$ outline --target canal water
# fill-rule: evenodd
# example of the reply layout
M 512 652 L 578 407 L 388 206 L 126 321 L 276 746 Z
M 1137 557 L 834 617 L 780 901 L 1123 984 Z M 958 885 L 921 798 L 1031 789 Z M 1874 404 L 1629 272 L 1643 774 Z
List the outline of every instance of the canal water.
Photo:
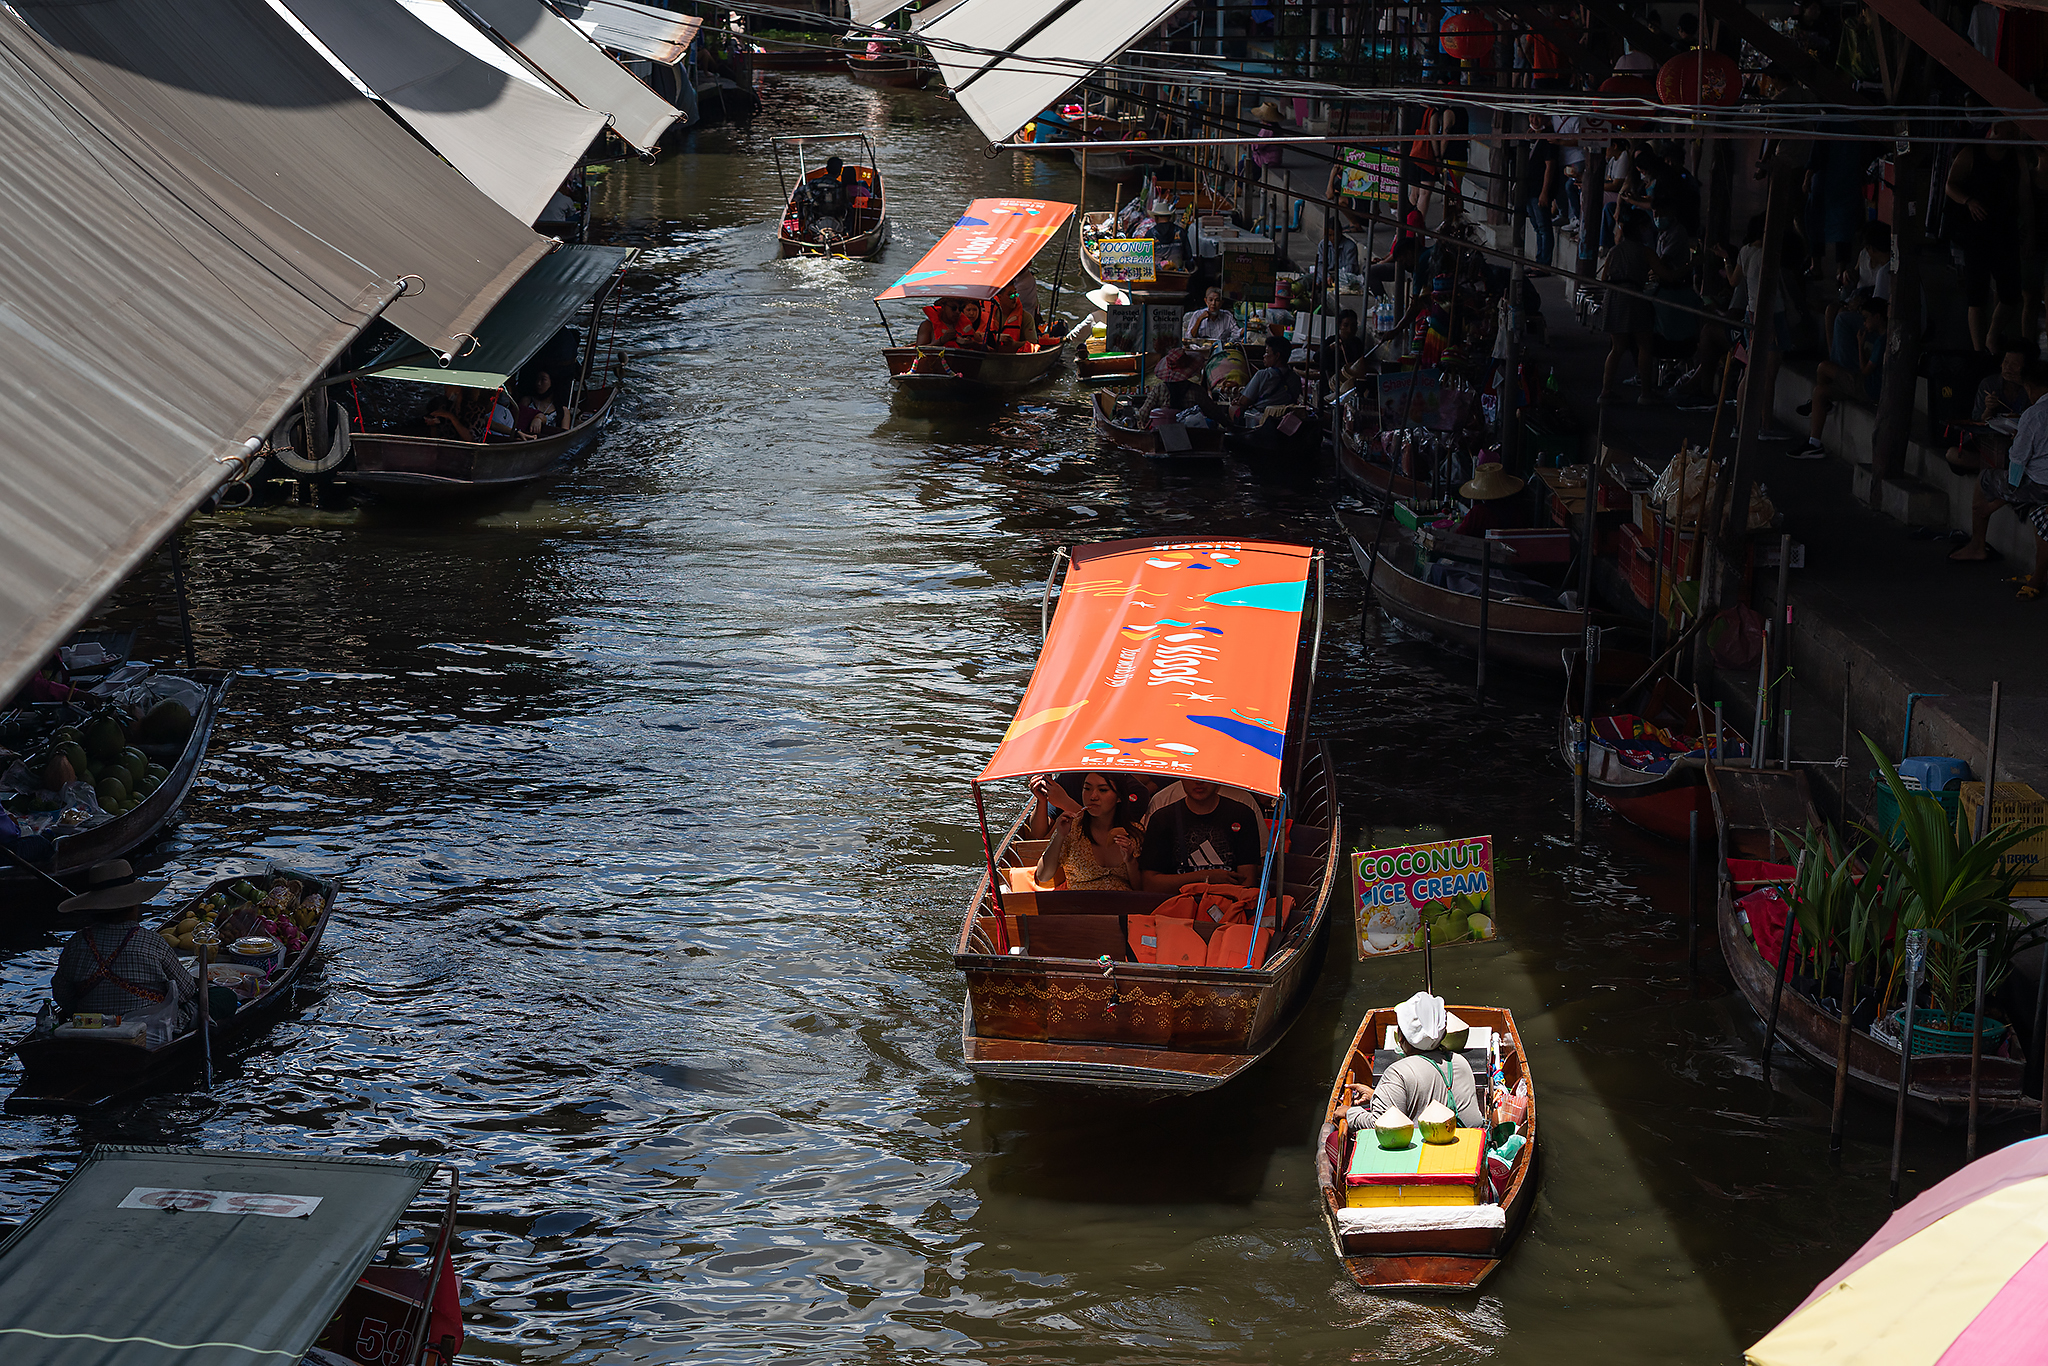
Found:
M 1827 1079 L 1781 1060 L 1775 1099 L 1758 1079 L 1759 1027 L 1707 951 L 1696 981 L 1685 970 L 1682 859 L 1596 814 L 1585 846 L 1570 844 L 1569 782 L 1552 751 L 1553 689 L 1508 681 L 1476 704 L 1468 665 L 1360 616 L 1361 580 L 1334 535 L 1327 480 L 1173 475 L 1095 446 L 1071 380 L 1015 404 L 946 414 L 891 406 L 871 299 L 980 193 L 1076 194 L 1070 165 L 1008 153 L 992 157 L 950 102 L 822 78 L 771 79 L 760 119 L 698 133 L 682 156 L 611 170 L 598 198 L 604 236 L 644 248 L 622 314 L 632 387 L 603 444 L 536 492 L 455 512 L 265 510 L 199 518 L 189 536 L 200 655 L 240 670 L 214 757 L 164 863 L 181 890 L 260 855 L 346 879 L 317 1002 L 231 1062 L 213 1091 L 161 1095 L 100 1119 L 6 1119 L 0 1218 L 26 1216 L 94 1142 L 170 1143 L 437 1158 L 460 1166 L 471 1357 L 512 1362 L 1515 1362 L 1730 1362 L 1882 1221 L 1888 1112 L 1860 1105 L 1843 1167 L 1825 1161 Z M 1542 1190 L 1527 1232 L 1483 1294 L 1438 1302 L 1369 1297 L 1342 1278 L 1317 1217 L 1310 1140 L 1333 1067 L 1361 1011 L 1417 989 L 1418 962 L 1353 963 L 1341 906 L 1311 1008 L 1269 1060 L 1219 1094 L 1146 1103 L 974 1082 L 960 1068 L 960 983 L 948 955 L 980 855 L 966 784 L 1002 731 L 1033 663 L 1040 585 L 1056 546 L 1154 532 L 1290 537 L 1330 547 L 1334 587 L 1315 726 L 1339 759 L 1347 821 L 1361 840 L 1415 826 L 1497 837 L 1503 940 L 1438 956 L 1438 984 L 1451 999 L 1512 1007 L 1532 1052 L 1543 1123 Z M 898 241 L 881 263 L 776 260 L 773 133 L 866 130 L 882 151 Z M 49 928 L 15 926 L 2 942 L 9 1023 L 24 1024 L 61 943 Z M 109 609 L 169 650 L 175 622 L 157 575 L 140 576 Z M 1961 1136 L 1915 1133 L 1909 1189 L 1959 1164 Z

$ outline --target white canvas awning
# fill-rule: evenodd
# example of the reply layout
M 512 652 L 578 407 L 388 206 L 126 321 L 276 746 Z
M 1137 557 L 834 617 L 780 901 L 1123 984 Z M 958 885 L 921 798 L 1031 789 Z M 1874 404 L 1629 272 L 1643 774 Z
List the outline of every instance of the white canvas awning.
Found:
M 553 7 L 604 48 L 671 66 L 682 61 L 703 21 L 699 18 L 626 0 L 555 0 Z
M 655 150 L 663 133 L 683 115 L 596 45 L 581 29 L 537 0 L 455 0 L 460 8 L 584 107 L 602 113 L 612 128 L 630 145 L 645 152 Z
M 1186 0 L 969 0 L 920 25 L 918 32 L 962 108 L 991 141 L 1004 141 L 1089 75 L 1109 63 L 1184 4 Z
M 381 99 L 423 139 L 476 186 L 522 222 L 533 223 L 606 126 L 604 115 L 511 75 L 437 33 L 397 0 L 272 0 L 298 21 L 326 53 Z
M 850 0 L 850 18 L 856 26 L 869 26 L 878 24 L 904 8 L 912 0 Z
M 399 0 L 407 10 L 442 36 L 479 59 L 536 88 L 546 90 L 559 97 L 560 93 L 465 15 L 444 0 Z

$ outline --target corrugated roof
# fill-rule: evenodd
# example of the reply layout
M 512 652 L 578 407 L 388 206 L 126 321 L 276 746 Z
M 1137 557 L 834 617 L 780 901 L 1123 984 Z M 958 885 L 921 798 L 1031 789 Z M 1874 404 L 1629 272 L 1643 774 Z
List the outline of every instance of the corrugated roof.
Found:
M 571 97 L 591 110 L 600 111 L 623 140 L 644 152 L 653 150 L 668 127 L 683 116 L 596 45 L 581 29 L 536 0 L 455 0 L 456 4 L 561 87 Z
M 0 456 L 8 488 L 0 512 L 0 695 L 10 695 L 112 585 L 124 577 L 233 470 L 221 460 L 275 425 L 291 403 L 397 292 L 396 272 L 373 269 L 210 167 L 182 165 L 141 140 L 13 13 L 0 8 L 0 188 L 9 206 L 0 221 Z
M 63 63 L 100 96 L 111 129 L 134 141 L 146 141 L 180 164 L 232 184 L 385 280 L 415 277 L 407 293 L 385 311 L 391 321 L 440 352 L 456 351 L 507 289 L 552 245 L 500 208 L 352 86 L 261 0 L 100 0 L 84 5 L 56 0 L 15 0 L 14 7 L 62 55 Z

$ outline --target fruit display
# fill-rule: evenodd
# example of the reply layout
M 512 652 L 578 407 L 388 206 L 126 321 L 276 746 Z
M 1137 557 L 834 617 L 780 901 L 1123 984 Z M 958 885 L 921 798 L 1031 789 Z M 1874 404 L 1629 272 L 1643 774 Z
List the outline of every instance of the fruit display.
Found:
M 45 817 L 21 822 L 30 833 L 53 824 L 84 828 L 127 813 L 149 800 L 169 777 L 169 770 L 142 747 L 153 746 L 159 755 L 173 761 L 189 741 L 196 720 L 183 701 L 167 699 L 155 702 L 139 719 L 121 705 L 108 705 L 83 720 L 38 733 L 50 723 L 37 712 L 26 708 L 7 715 L 11 750 L 0 750 L 0 790 L 13 789 L 4 805 L 17 817 Z M 161 687 L 188 690 L 193 686 L 183 680 L 164 678 Z
M 222 943 L 246 936 L 262 936 L 275 940 L 285 948 L 285 964 L 305 948 L 327 900 L 318 893 L 307 894 L 301 880 L 280 875 L 271 877 L 262 888 L 245 878 L 194 900 L 180 916 L 158 928 L 159 936 L 181 953 L 197 953 L 199 949 L 195 937 L 201 928 L 211 927 Z

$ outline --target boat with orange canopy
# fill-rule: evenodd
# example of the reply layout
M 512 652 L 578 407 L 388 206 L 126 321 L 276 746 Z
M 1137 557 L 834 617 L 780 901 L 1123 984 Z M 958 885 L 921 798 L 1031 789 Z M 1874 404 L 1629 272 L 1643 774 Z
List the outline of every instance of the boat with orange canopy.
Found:
M 1056 602 L 1036 667 L 1014 720 L 973 788 L 986 865 L 956 942 L 955 963 L 966 979 L 963 1060 L 977 1075 L 1161 1092 L 1198 1092 L 1228 1082 L 1269 1052 L 1299 1016 L 1313 981 L 1343 849 L 1334 772 L 1327 750 L 1307 734 L 1322 618 L 1323 556 L 1312 548 L 1267 541 L 1155 539 L 1076 548 Z M 1092 773 L 1162 785 L 1185 781 L 1216 782 L 1260 807 L 1256 887 L 1188 891 L 1064 890 L 1035 878 L 1047 841 L 1032 837 L 1037 803 L 1029 798 L 1003 838 L 991 840 L 981 790 L 987 783 L 1061 773 Z
M 975 200 L 925 257 L 874 299 L 892 343 L 883 351 L 895 389 L 922 399 L 1003 398 L 1043 381 L 1059 367 L 1068 339 L 1045 334 L 1040 326 L 1029 326 L 1016 351 L 983 344 L 898 346 L 882 303 L 903 300 L 923 300 L 931 317 L 942 299 L 968 300 L 986 311 L 1026 272 L 1033 259 L 1071 219 L 1077 206 L 1053 201 L 1005 198 Z M 1063 244 L 1052 300 L 1040 308 L 1035 280 L 1020 291 L 1025 309 L 1040 318 L 1051 316 L 1067 254 Z

